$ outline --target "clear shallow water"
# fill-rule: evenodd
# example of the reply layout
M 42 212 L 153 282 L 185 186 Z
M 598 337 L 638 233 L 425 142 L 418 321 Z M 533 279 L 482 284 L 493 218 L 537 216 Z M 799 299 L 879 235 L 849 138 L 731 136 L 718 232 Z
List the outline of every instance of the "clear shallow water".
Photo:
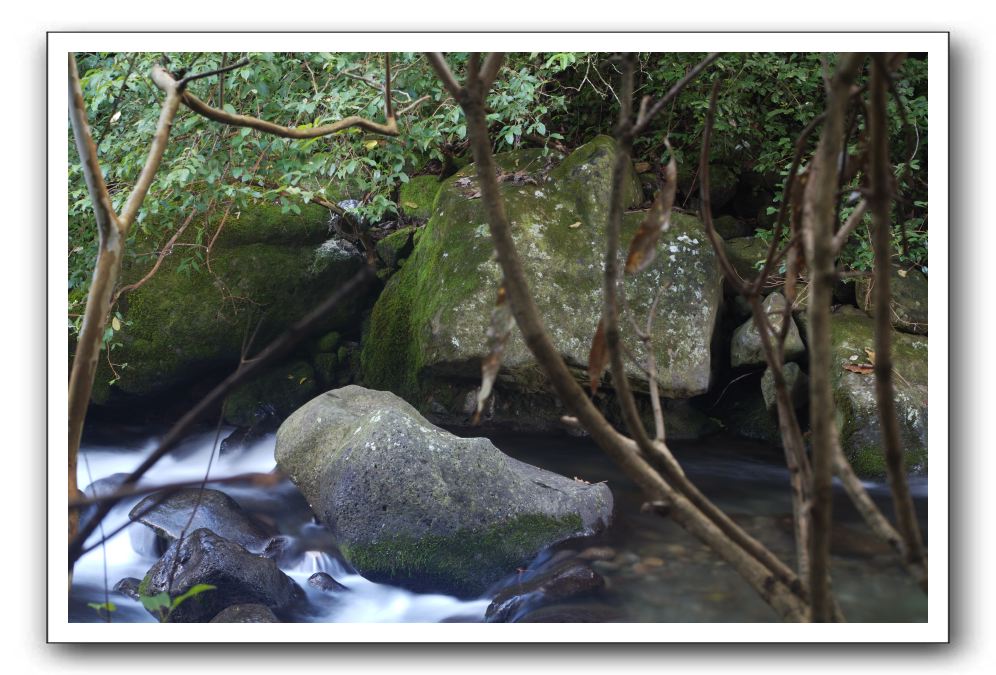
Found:
M 668 519 L 640 511 L 642 500 L 638 491 L 589 440 L 558 436 L 502 435 L 491 438 L 500 449 L 517 458 L 568 476 L 595 482 L 607 480 L 616 500 L 615 522 L 608 532 L 596 538 L 563 543 L 554 549 L 578 552 L 595 547 L 603 549 L 593 567 L 606 579 L 606 589 L 596 600 L 598 611 L 621 621 L 682 622 L 776 621 L 778 616 L 722 560 Z M 334 544 L 324 528 L 315 524 L 309 508 L 293 484 L 264 488 L 234 484 L 216 485 L 248 510 L 276 525 L 282 534 L 292 537 L 300 551 L 281 568 L 307 592 L 311 607 L 296 620 L 328 622 L 425 622 L 482 620 L 492 595 L 502 587 L 525 581 L 531 573 L 514 572 L 485 598 L 467 601 L 436 594 L 419 594 L 363 579 L 337 559 Z M 791 511 L 787 472 L 780 464 L 780 454 L 757 444 L 721 437 L 701 442 L 677 444 L 674 449 L 687 474 L 714 501 L 787 562 L 792 562 Z M 871 535 L 839 489 L 836 493 L 832 570 L 835 590 L 848 621 L 926 621 L 926 598 Z M 153 538 L 145 526 L 134 524 L 77 562 L 69 614 L 72 621 L 102 620 L 86 603 L 104 601 L 104 552 L 108 588 L 124 577 L 142 578 L 157 559 Z M 89 435 L 80 451 L 87 459 L 79 462 L 79 485 L 133 469 L 155 448 L 155 440 L 134 431 L 106 429 Z M 195 434 L 154 468 L 142 483 L 153 485 L 202 478 L 215 434 Z M 210 475 L 215 478 L 274 469 L 272 434 L 238 453 L 216 457 Z M 154 621 L 139 603 L 112 591 L 109 598 L 117 605 L 114 621 Z M 309 575 L 325 571 L 350 589 L 350 593 L 328 594 L 307 584 Z M 138 497 L 120 503 L 103 523 L 107 533 L 124 523 Z M 920 478 L 912 487 L 925 530 L 927 482 Z M 888 491 L 883 485 L 868 484 L 872 494 L 888 513 Z M 555 551 L 542 554 L 530 568 L 536 568 Z M 581 612 L 591 601 L 578 601 Z

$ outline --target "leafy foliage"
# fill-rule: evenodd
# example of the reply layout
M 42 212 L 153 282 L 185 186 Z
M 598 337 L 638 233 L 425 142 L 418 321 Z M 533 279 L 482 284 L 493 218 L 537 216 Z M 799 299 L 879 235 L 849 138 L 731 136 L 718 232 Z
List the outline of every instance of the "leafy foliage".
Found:
M 153 595 L 140 595 L 139 599 L 144 608 L 158 618 L 160 622 L 166 622 L 174 611 L 184 602 L 205 592 L 215 590 L 215 586 L 208 584 L 196 584 L 183 594 L 172 599 L 166 591 Z
M 396 111 L 426 95 L 428 100 L 399 117 L 400 136 L 391 139 L 351 128 L 331 137 L 292 141 L 214 123 L 181 107 L 164 160 L 126 245 L 127 256 L 153 256 L 187 218 L 191 218 L 190 240 L 172 254 L 182 256 L 179 273 L 200 274 L 205 266 L 205 250 L 214 233 L 208 224 L 210 214 L 228 209 L 235 213 L 259 202 L 278 204 L 285 213 L 296 213 L 309 201 L 356 199 L 355 214 L 371 225 L 398 219 L 398 188 L 420 173 L 448 173 L 466 150 L 466 122 L 421 53 L 392 54 L 392 89 Z M 765 207 L 749 216 L 762 233 L 771 226 L 769 212 L 776 209 L 797 134 L 823 106 L 823 66 L 819 54 L 727 53 L 679 96 L 635 147 L 636 156 L 657 168 L 666 155 L 665 140 L 670 139 L 678 165 L 694 172 L 712 81 L 722 81 L 712 160 L 732 169 Z M 201 72 L 247 57 L 250 64 L 221 75 L 192 82 L 191 90 L 208 103 L 289 126 L 312 127 L 355 115 L 383 121 L 384 54 L 376 53 L 169 53 L 168 69 Z M 617 63 L 611 54 L 574 52 L 509 53 L 487 102 L 495 151 L 559 141 L 573 148 L 599 133 L 611 133 L 616 114 Z M 78 55 L 84 98 L 114 207 L 120 209 L 145 160 L 163 96 L 148 76 L 161 53 L 89 53 Z M 903 265 L 927 266 L 927 213 L 926 194 L 927 138 L 926 59 L 913 56 L 903 65 L 895 85 L 905 104 L 909 125 L 904 127 L 891 100 L 892 147 L 903 198 L 896 210 L 896 256 Z M 77 334 L 96 253 L 96 228 L 76 150 L 69 131 L 69 332 Z M 700 53 L 641 53 L 636 95 L 661 96 L 704 55 Z M 865 270 L 870 261 L 860 227 L 842 256 L 844 265 Z M 462 74 L 468 54 L 452 53 L 446 57 L 455 73 Z M 104 345 L 113 349 L 113 332 Z

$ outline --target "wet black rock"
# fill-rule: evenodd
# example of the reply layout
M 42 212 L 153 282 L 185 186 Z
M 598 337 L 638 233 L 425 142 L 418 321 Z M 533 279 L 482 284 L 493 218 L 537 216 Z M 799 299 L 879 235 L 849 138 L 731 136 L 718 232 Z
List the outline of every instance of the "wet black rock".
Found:
M 604 579 L 589 566 L 576 558 L 562 563 L 521 584 L 514 584 L 499 593 L 488 608 L 485 617 L 486 622 L 512 622 L 520 620 L 525 612 L 547 604 L 597 592 L 606 586 Z
M 267 606 L 259 604 L 240 604 L 227 607 L 210 620 L 211 623 L 279 623 L 279 620 Z
M 297 584 L 281 571 L 273 561 L 250 553 L 244 547 L 221 537 L 207 529 L 198 529 L 182 541 L 173 543 L 162 558 L 151 568 L 142 583 L 143 595 L 152 596 L 167 591 L 171 569 L 175 566 L 170 594 L 175 599 L 200 583 L 212 585 L 215 589 L 202 592 L 186 600 L 175 608 L 169 618 L 170 622 L 206 622 L 228 607 L 241 604 L 262 604 L 279 615 L 305 599 L 304 592 Z
M 277 533 L 274 529 L 253 518 L 241 508 L 237 502 L 226 494 L 216 490 L 182 489 L 166 498 L 157 505 L 153 506 L 163 495 L 158 493 L 148 496 L 136 505 L 129 514 L 131 519 L 145 524 L 169 544 L 176 540 L 185 528 L 188 532 L 204 528 L 253 552 L 260 553 Z M 190 517 L 196 505 L 196 513 L 191 523 Z M 198 494 L 203 493 L 198 504 Z
M 309 577 L 308 582 L 311 586 L 320 590 L 331 592 L 349 591 L 347 587 L 337 581 L 330 575 L 324 572 L 317 572 Z
M 127 577 L 120 580 L 114 585 L 113 590 L 114 591 L 134 600 L 139 600 L 139 587 L 142 581 L 133 577 Z

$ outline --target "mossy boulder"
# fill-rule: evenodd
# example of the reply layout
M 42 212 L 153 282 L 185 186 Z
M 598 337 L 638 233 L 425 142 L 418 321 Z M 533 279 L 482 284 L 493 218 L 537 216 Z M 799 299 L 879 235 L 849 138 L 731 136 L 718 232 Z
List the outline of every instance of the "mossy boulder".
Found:
M 731 342 L 731 366 L 735 368 L 745 366 L 763 365 L 767 363 L 759 332 L 752 317 L 735 330 Z M 780 331 L 783 323 L 786 300 L 780 293 L 774 292 L 765 298 L 762 307 L 775 333 Z M 784 356 L 786 360 L 798 359 L 806 352 L 798 328 L 790 313 L 788 319 L 790 323 L 784 346 Z
M 723 241 L 727 256 L 736 272 L 746 281 L 753 281 L 759 273 L 759 268 L 766 258 L 768 250 L 768 244 L 758 237 L 738 237 Z
M 410 218 L 427 219 L 431 216 L 433 203 L 441 185 L 439 178 L 434 175 L 424 175 L 411 178 L 408 182 L 401 185 L 399 192 L 399 209 L 403 215 Z
M 401 260 L 411 254 L 413 246 L 413 236 L 414 228 L 410 227 L 405 227 L 393 232 L 379 241 L 376 245 L 376 250 L 381 259 L 388 268 L 396 268 Z
M 885 465 L 881 445 L 881 432 L 876 401 L 874 374 L 848 371 L 845 366 L 866 363 L 869 359 L 866 350 L 874 350 L 874 333 L 873 320 L 856 308 L 844 306 L 832 315 L 831 332 L 833 362 L 832 378 L 838 427 L 842 446 L 860 476 L 879 478 L 885 475 Z M 928 343 L 925 337 L 893 331 L 893 351 L 895 398 L 907 470 L 916 473 L 927 473 L 927 419 Z
M 569 479 L 512 459 L 483 438 L 460 438 L 430 424 L 413 407 L 393 394 L 349 386 L 320 395 L 288 418 L 278 430 L 275 453 L 278 466 L 299 487 L 320 520 L 330 527 L 347 561 L 366 577 L 420 591 L 442 592 L 465 597 L 480 595 L 489 585 L 532 559 L 540 550 L 564 539 L 592 534 L 606 527 L 611 517 L 613 501 L 608 486 Z
M 916 268 L 907 270 L 893 267 L 890 280 L 891 300 L 891 322 L 896 329 L 909 333 L 926 335 L 928 331 L 928 283 L 926 275 Z M 874 285 L 871 277 L 859 278 L 855 283 L 855 293 L 858 305 L 871 316 L 875 314 Z
M 432 380 L 446 377 L 479 381 L 481 360 L 488 352 L 485 335 L 501 277 L 473 170 L 471 166 L 445 182 L 417 247 L 402 270 L 392 277 L 374 308 L 362 351 L 363 379 L 369 386 L 395 391 L 427 411 Z M 603 257 L 614 145 L 609 137 L 598 137 L 556 165 L 539 151 L 522 151 L 511 157 L 498 156 L 501 171 L 519 176 L 499 183 L 512 230 L 534 296 L 550 335 L 569 365 L 584 379 L 591 342 L 601 310 Z M 684 399 L 708 391 L 710 376 L 710 343 L 721 297 L 721 282 L 714 255 L 699 221 L 692 216 L 673 214 L 669 231 L 663 235 L 656 259 L 646 271 L 626 281 L 628 304 L 638 316 L 645 316 L 659 286 L 666 285 L 653 328 L 654 346 L 665 396 Z M 499 380 L 521 392 L 545 391 L 542 375 L 518 332 L 514 330 L 506 348 Z M 624 217 L 622 255 L 644 214 L 631 212 Z M 634 172 L 625 179 L 626 205 L 640 204 L 640 188 Z M 623 322 L 624 341 L 639 359 L 645 354 L 643 345 Z M 631 364 L 627 374 L 646 389 L 643 370 Z
M 246 335 L 256 331 L 254 345 L 261 347 L 296 321 L 333 290 L 353 276 L 365 261 L 350 243 L 328 237 L 328 211 L 316 205 L 304 206 L 300 215 L 280 213 L 280 207 L 263 204 L 230 215 L 212 249 L 209 266 L 192 258 L 192 248 L 175 246 L 152 278 L 139 288 L 123 295 L 119 306 L 124 318 L 122 329 L 114 335 L 120 345 L 111 353 L 120 377 L 110 388 L 111 372 L 103 358 L 97 372 L 94 402 L 106 402 L 111 395 L 130 396 L 153 394 L 196 379 L 209 372 L 236 367 Z M 139 236 L 122 270 L 122 286 L 142 279 L 155 262 L 157 242 Z M 369 302 L 368 295 L 352 298 L 327 316 L 318 328 L 325 331 L 350 327 L 357 312 Z M 216 218 L 206 225 L 209 233 L 220 224 Z M 194 242 L 192 232 L 183 239 Z
M 730 215 L 725 215 L 714 218 L 714 226 L 717 233 L 724 240 L 747 237 L 751 232 L 750 226 L 743 220 Z

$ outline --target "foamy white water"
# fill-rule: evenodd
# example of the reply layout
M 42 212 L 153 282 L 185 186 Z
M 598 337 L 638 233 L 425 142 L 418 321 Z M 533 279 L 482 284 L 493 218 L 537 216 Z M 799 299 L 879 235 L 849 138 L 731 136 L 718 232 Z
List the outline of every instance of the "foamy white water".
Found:
M 325 551 L 307 551 L 294 565 L 282 569 L 305 590 L 315 609 L 311 621 L 360 623 L 377 622 L 437 622 L 449 619 L 481 621 L 490 601 L 486 599 L 467 601 L 444 595 L 415 593 L 387 585 L 374 583 L 346 569 Z M 158 558 L 152 553 L 151 530 L 136 522 L 80 559 L 74 570 L 74 587 L 92 590 L 104 587 L 104 556 L 106 552 L 108 588 L 124 577 L 142 578 Z M 202 479 L 212 451 L 214 433 L 204 433 L 192 437 L 163 459 L 139 482 L 150 486 Z M 78 466 L 78 483 L 83 486 L 118 473 L 129 473 L 156 449 L 158 440 L 153 438 L 130 449 L 105 445 L 83 445 Z M 274 453 L 275 436 L 270 434 L 241 451 L 214 458 L 210 478 L 220 478 L 255 472 L 269 472 L 275 468 Z M 104 533 L 109 533 L 128 521 L 128 513 L 142 496 L 124 500 L 111 511 L 103 522 Z M 334 594 L 312 588 L 307 579 L 316 572 L 326 572 L 350 590 Z M 139 604 L 113 593 L 112 601 L 121 607 Z M 88 541 L 88 545 L 100 540 L 99 528 Z M 243 489 L 229 491 L 238 502 Z M 215 489 L 226 491 L 226 485 L 213 485 Z M 223 429 L 220 438 L 227 436 L 231 429 Z M 94 597 L 93 601 L 102 602 L 102 597 Z

